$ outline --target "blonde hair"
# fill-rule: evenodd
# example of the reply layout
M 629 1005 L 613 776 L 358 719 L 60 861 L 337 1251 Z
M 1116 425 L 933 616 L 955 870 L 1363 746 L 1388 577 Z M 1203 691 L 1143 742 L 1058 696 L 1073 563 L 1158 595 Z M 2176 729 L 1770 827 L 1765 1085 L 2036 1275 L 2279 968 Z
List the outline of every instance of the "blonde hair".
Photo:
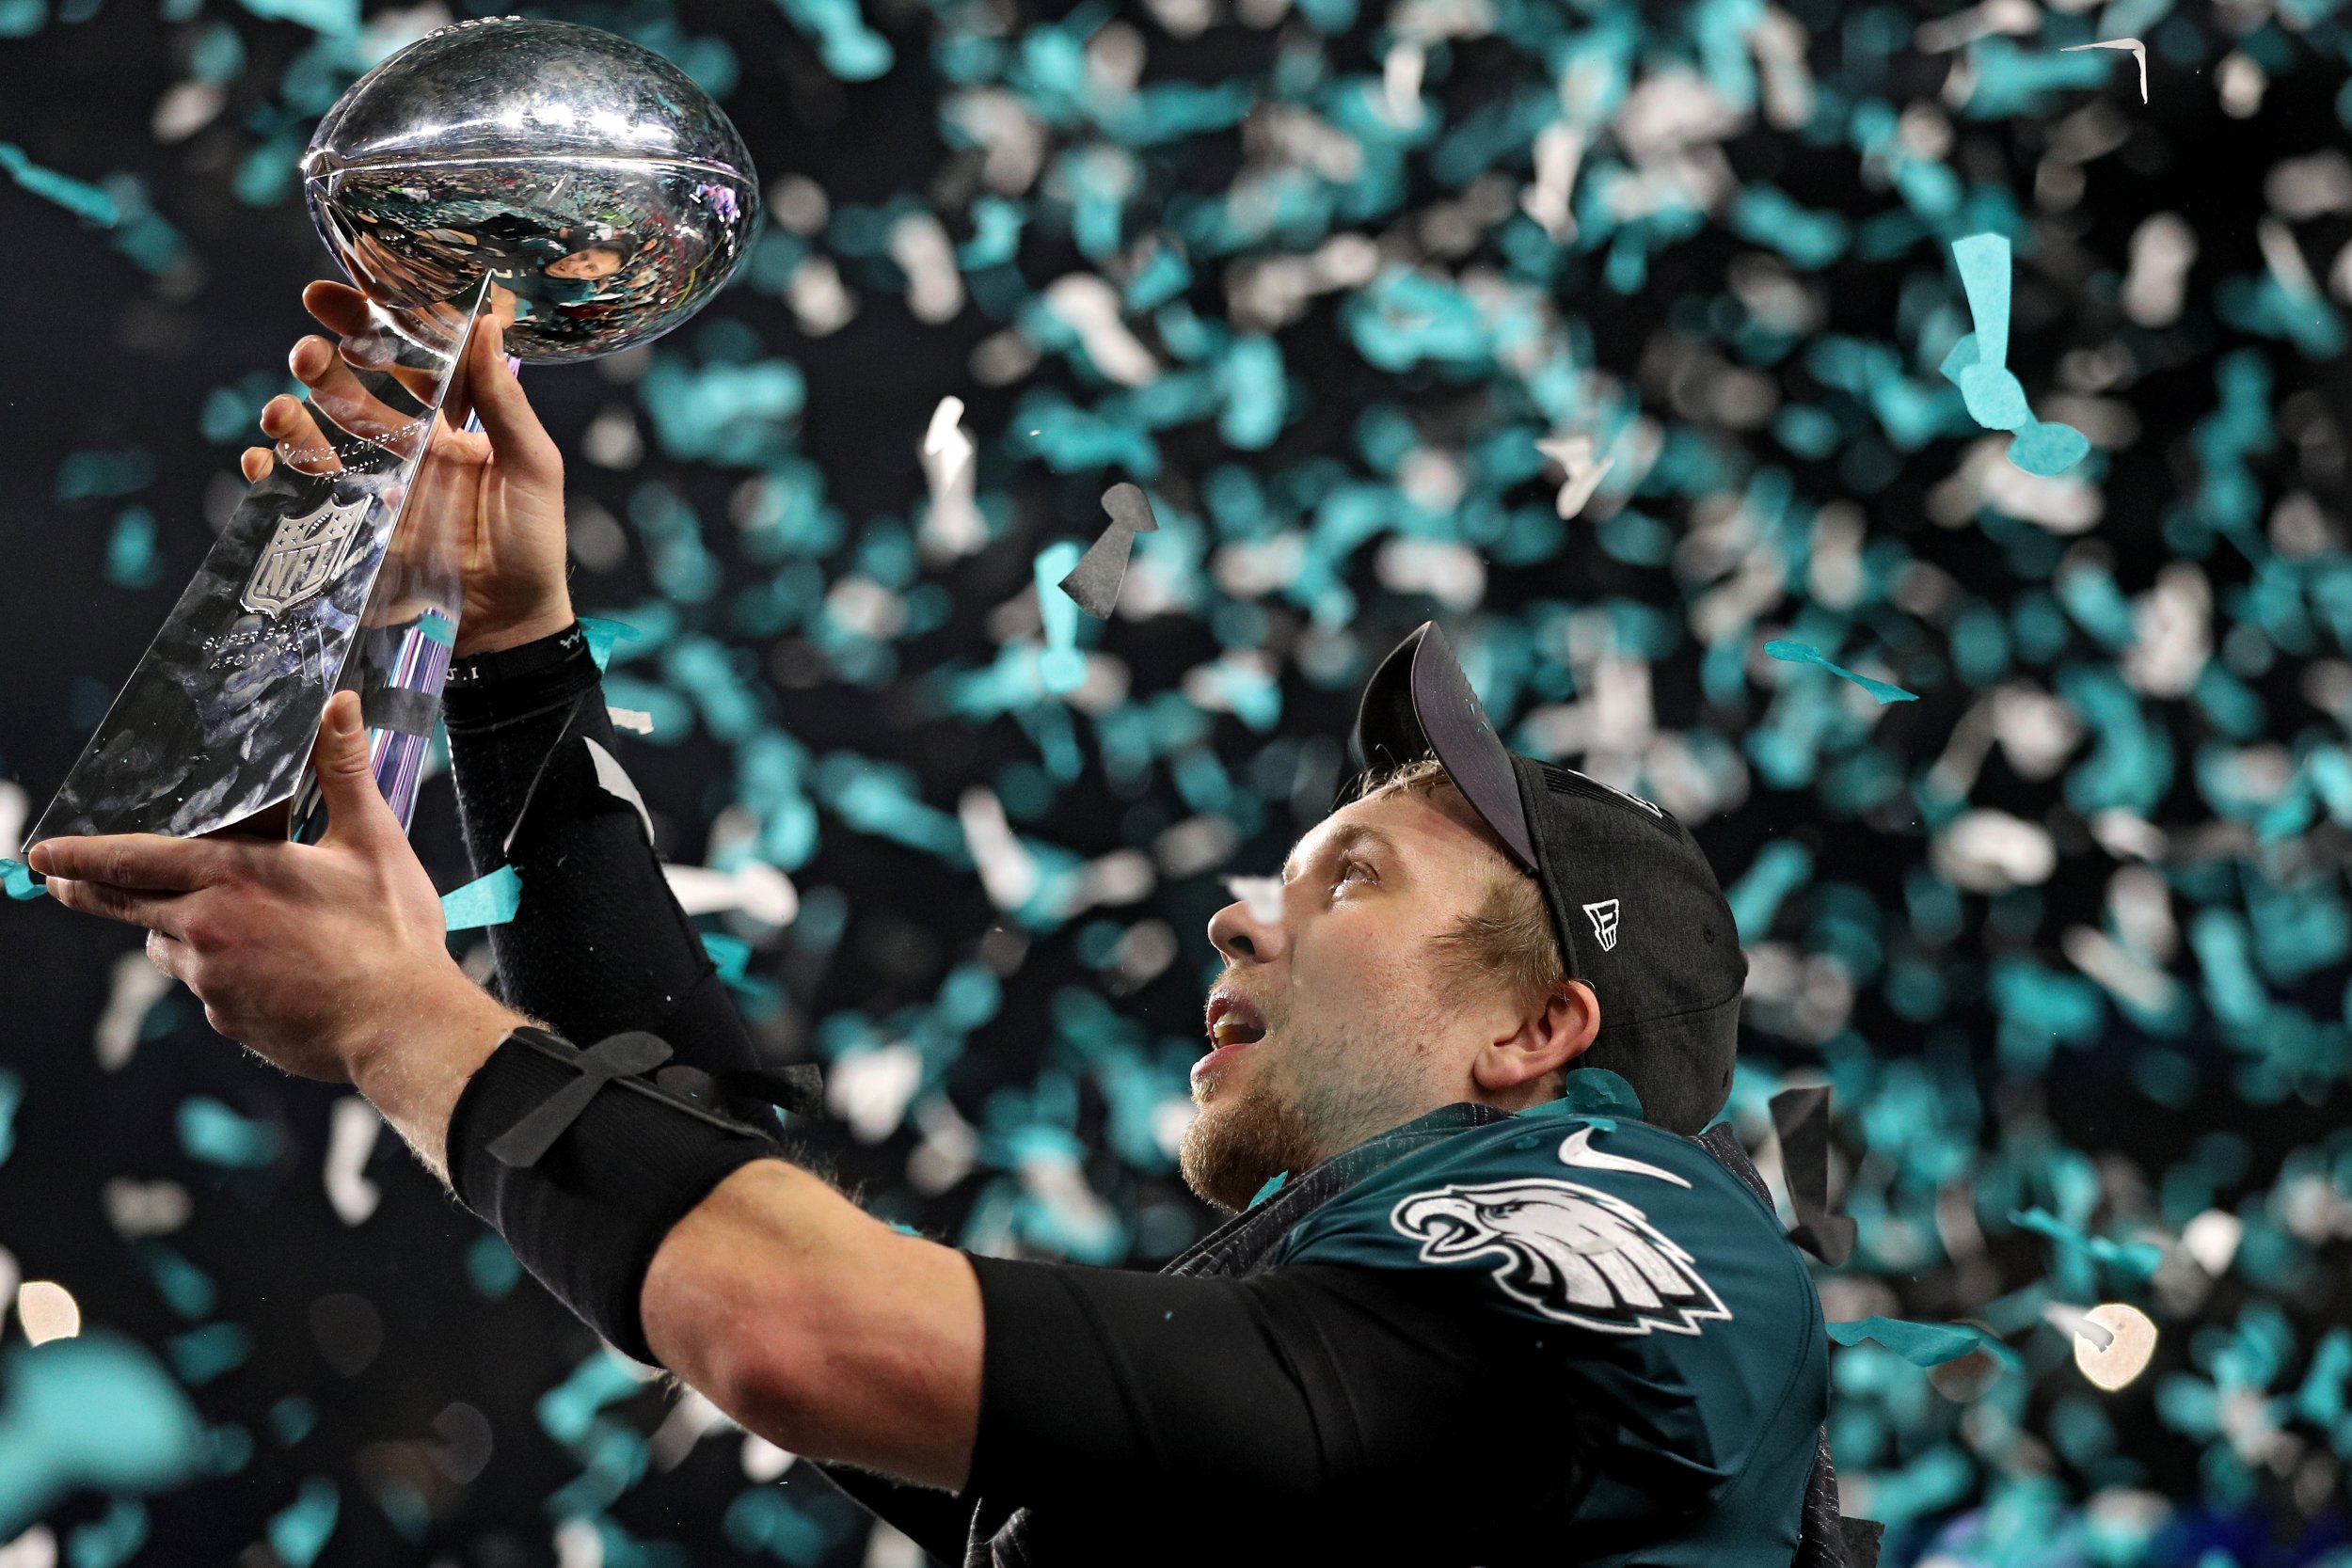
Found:
M 1394 793 L 1437 803 L 1475 825 L 1501 860 L 1482 906 L 1438 939 L 1455 971 L 1464 979 L 1500 980 L 1517 1004 L 1532 1010 L 1566 980 L 1565 962 L 1540 887 L 1534 877 L 1518 868 L 1501 841 L 1467 800 L 1441 762 L 1430 755 L 1368 779 L 1358 799 L 1367 800 Z

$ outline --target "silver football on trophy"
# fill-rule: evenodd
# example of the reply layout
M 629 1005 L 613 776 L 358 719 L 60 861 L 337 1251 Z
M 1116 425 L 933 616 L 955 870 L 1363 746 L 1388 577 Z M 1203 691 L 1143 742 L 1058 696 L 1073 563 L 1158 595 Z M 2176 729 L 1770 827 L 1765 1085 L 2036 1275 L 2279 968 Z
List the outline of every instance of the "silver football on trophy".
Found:
M 446 26 L 393 55 L 356 82 L 321 120 L 301 165 L 309 211 L 330 251 L 358 286 L 397 313 L 429 348 L 453 344 L 483 277 L 497 285 L 493 309 L 513 311 L 507 348 L 532 363 L 584 360 L 652 340 L 680 325 L 710 299 L 746 258 L 759 209 L 756 175 L 741 138 L 720 107 L 675 66 L 624 38 L 578 24 L 501 17 Z

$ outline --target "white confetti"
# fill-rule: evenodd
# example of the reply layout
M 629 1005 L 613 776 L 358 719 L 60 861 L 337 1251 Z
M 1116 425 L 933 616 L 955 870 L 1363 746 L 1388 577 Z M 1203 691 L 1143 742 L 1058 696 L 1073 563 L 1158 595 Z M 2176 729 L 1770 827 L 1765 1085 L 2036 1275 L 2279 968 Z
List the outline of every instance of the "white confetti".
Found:
M 654 722 L 650 712 L 608 705 L 608 716 L 616 728 L 640 734 L 650 735 L 654 733 Z
M 927 211 L 904 214 L 891 224 L 887 241 L 890 257 L 908 277 L 906 301 L 910 313 L 922 323 L 936 325 L 951 320 L 962 309 L 965 294 L 950 238 L 937 217 Z
M 775 1445 L 755 1433 L 746 1433 L 740 1454 L 740 1465 L 746 1479 L 764 1484 L 778 1480 L 796 1463 L 799 1456 Z
M 1238 902 L 1243 904 L 1253 921 L 1262 925 L 1278 925 L 1282 922 L 1284 908 L 1284 884 L 1279 877 L 1227 876 L 1224 885 Z
M 930 507 L 920 527 L 924 546 L 949 558 L 974 553 L 987 542 L 986 522 L 976 505 L 975 443 L 961 425 L 966 407 L 961 397 L 946 396 L 935 408 L 920 447 L 920 456 L 930 491 Z
M 800 911 L 797 888 L 781 870 L 761 861 L 748 860 L 732 870 L 668 863 L 663 866 L 665 878 L 683 912 L 689 916 L 738 911 L 765 926 L 781 928 L 791 925 Z
M 1438 539 L 1391 538 L 1384 542 L 1376 556 L 1375 573 L 1384 587 L 1400 594 L 1427 594 L 1449 612 L 1460 613 L 1476 608 L 1484 600 L 1487 579 L 1485 566 L 1476 551 L 1465 543 Z
M 1559 466 L 1565 478 L 1555 499 L 1556 515 L 1564 520 L 1573 518 L 1585 507 L 1599 483 L 1614 465 L 1614 456 L 1595 460 L 1595 444 L 1590 435 L 1578 434 L 1536 441 L 1537 451 Z
M 856 315 L 856 297 L 846 288 L 832 259 L 814 255 L 795 269 L 787 285 L 786 298 L 801 329 L 810 337 L 825 337 L 844 326 Z
M 1536 180 L 1519 193 L 1520 211 L 1542 227 L 1556 244 L 1566 245 L 1574 240 L 1579 230 L 1572 211 L 1574 187 L 1586 146 L 1585 135 L 1568 124 L 1556 122 L 1538 133 L 1534 149 Z
M 2186 277 L 2199 251 L 2195 232 L 2178 214 L 2164 212 L 2153 214 L 2138 225 L 2129 242 L 2129 263 L 2122 296 L 2122 309 L 2134 323 L 2145 326 L 2167 326 L 2178 318 L 2185 301 Z
M 171 1233 L 184 1225 L 192 1213 L 192 1200 L 186 1189 L 169 1179 L 144 1183 L 124 1176 L 109 1179 L 102 1187 L 102 1205 L 111 1227 L 126 1239 Z
M 1106 378 L 1124 386 L 1141 386 L 1152 381 L 1160 372 L 1156 361 L 1120 319 L 1120 294 L 1105 280 L 1090 274 L 1075 273 L 1061 277 L 1046 288 L 1043 295 L 1046 305 L 1076 332 L 1087 357 Z
M 34 1345 L 80 1335 L 82 1318 L 78 1303 L 64 1286 L 53 1281 L 25 1281 L 16 1291 L 16 1306 L 20 1324 L 27 1340 Z
M 97 1060 L 103 1071 L 113 1072 L 127 1064 L 136 1050 L 142 1027 L 152 1006 L 167 993 L 175 982 L 150 961 L 143 947 L 119 956 L 111 969 L 109 997 L 93 1030 L 93 1042 Z
M 381 1189 L 362 1174 L 384 1125 L 382 1117 L 365 1099 L 348 1095 L 337 1101 L 331 1111 L 328 1147 L 323 1173 L 324 1187 L 332 1208 L 344 1225 L 354 1227 L 368 1219 L 380 1204 Z
M 2145 1313 L 2128 1304 L 2105 1302 L 2084 1313 L 2084 1325 L 2074 1339 L 2074 1360 L 2086 1378 L 2099 1387 L 2111 1392 L 2136 1380 L 2151 1362 L 2158 1336 L 2155 1324 Z M 2107 1335 L 2105 1344 L 2099 1343 L 2089 1331 L 2094 1326 Z
M 11 1542 L 0 1546 L 0 1568 L 56 1568 L 60 1559 L 56 1536 L 48 1526 L 36 1524 Z
M 850 1125 L 850 1134 L 861 1143 L 883 1143 L 906 1118 L 906 1108 L 922 1085 L 922 1053 L 904 1041 L 862 1051 L 846 1051 L 826 1067 L 826 1109 Z
M 1963 814 L 1937 835 L 1931 853 L 1937 870 L 1956 886 L 1969 892 L 1996 893 L 2013 887 L 2045 883 L 2056 866 L 2056 848 L 2048 832 L 2038 825 L 1995 810 L 1979 809 Z
M 2044 1304 L 2042 1317 L 2060 1331 L 2086 1340 L 2096 1350 L 2106 1351 L 2113 1346 L 2116 1337 L 2112 1330 L 2091 1319 L 2083 1308 L 2055 1301 Z
M 639 815 L 649 845 L 654 841 L 654 829 L 649 812 L 640 793 L 623 767 L 607 750 L 592 737 L 582 737 L 589 752 L 598 784 L 608 793 L 631 805 Z
M 2134 56 L 2137 66 L 2139 86 L 2144 104 L 2149 101 L 2147 68 L 2147 53 L 2144 43 L 2137 38 L 2122 38 L 2062 47 L 2061 52 L 2075 52 L 2087 49 L 2101 49 L 2129 51 Z
M 0 780 L 0 858 L 16 858 L 20 855 L 22 835 L 29 812 L 29 796 L 22 785 L 12 781 Z
M 2244 1234 L 2244 1222 L 2238 1215 L 2223 1210 L 2209 1209 L 2193 1217 L 2183 1229 L 2180 1239 L 2182 1248 L 2208 1275 L 2217 1278 L 2228 1272 Z
M 1419 124 L 1423 111 L 1420 94 L 1426 63 L 1425 52 L 1419 43 L 1407 41 L 1394 44 L 1383 57 L 1383 103 L 1388 119 L 1401 128 Z
M 965 791 L 959 802 L 959 821 L 988 896 L 998 909 L 1009 911 L 1022 907 L 1037 891 L 1041 877 L 1034 858 L 1011 831 L 1001 803 L 992 792 L 977 787 Z
M 734 1426 L 732 1418 L 699 1392 L 681 1384 L 678 1402 L 647 1441 L 648 1454 L 656 1469 L 665 1472 L 673 1470 L 690 1455 L 695 1446 L 709 1433 Z
M 554 1528 L 552 1541 L 557 1556 L 557 1568 L 604 1568 L 603 1536 L 595 1525 L 584 1518 L 569 1518 Z

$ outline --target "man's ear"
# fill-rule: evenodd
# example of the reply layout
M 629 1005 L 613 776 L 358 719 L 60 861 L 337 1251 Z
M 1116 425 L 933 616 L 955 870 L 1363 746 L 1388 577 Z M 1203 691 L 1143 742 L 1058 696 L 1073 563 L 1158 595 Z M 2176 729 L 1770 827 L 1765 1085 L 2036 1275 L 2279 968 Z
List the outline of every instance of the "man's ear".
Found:
M 1599 1028 L 1600 1013 L 1597 996 L 1585 982 L 1569 980 L 1559 983 L 1547 994 L 1541 1006 L 1525 1016 L 1516 1033 L 1491 1040 L 1480 1053 L 1472 1065 L 1472 1078 L 1481 1089 L 1503 1098 L 1565 1069 L 1590 1046 Z

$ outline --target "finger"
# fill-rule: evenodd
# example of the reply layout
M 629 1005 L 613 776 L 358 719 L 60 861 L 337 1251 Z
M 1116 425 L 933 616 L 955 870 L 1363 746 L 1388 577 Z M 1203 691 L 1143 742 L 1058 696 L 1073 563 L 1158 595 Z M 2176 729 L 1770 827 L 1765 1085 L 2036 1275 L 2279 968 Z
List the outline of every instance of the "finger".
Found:
M 279 394 L 264 405 L 260 421 L 261 429 L 286 451 L 290 463 L 299 470 L 312 474 L 341 471 L 342 464 L 331 440 L 321 430 L 309 404 L 288 394 Z
M 310 389 L 310 404 L 351 435 L 379 440 L 415 422 L 413 419 L 384 403 L 360 381 L 335 343 L 315 334 L 300 339 L 289 355 L 289 370 Z
M 366 294 L 344 283 L 322 279 L 307 284 L 302 295 L 302 303 L 310 315 L 330 332 L 339 337 L 357 336 L 372 325 Z
M 503 325 L 486 321 L 476 327 L 469 376 L 472 401 L 499 460 L 522 480 L 553 483 L 562 477 L 562 453 L 536 416 L 506 359 Z
M 186 894 L 156 894 L 107 883 L 51 877 L 47 885 L 51 896 L 70 909 L 179 936 L 182 928 Z
M 61 836 L 41 841 L 27 853 L 26 863 L 42 876 L 102 883 L 127 890 L 167 893 L 189 892 L 212 884 L 226 863 L 227 852 L 217 845 L 154 834 Z
M 365 847 L 405 837 L 398 821 L 375 782 L 360 699 L 356 692 L 339 691 L 330 701 L 323 717 L 311 762 L 329 817 L 325 844 Z
M 276 460 L 274 451 L 267 448 L 248 448 L 240 456 L 239 464 L 242 474 L 248 483 L 259 483 L 274 470 Z

